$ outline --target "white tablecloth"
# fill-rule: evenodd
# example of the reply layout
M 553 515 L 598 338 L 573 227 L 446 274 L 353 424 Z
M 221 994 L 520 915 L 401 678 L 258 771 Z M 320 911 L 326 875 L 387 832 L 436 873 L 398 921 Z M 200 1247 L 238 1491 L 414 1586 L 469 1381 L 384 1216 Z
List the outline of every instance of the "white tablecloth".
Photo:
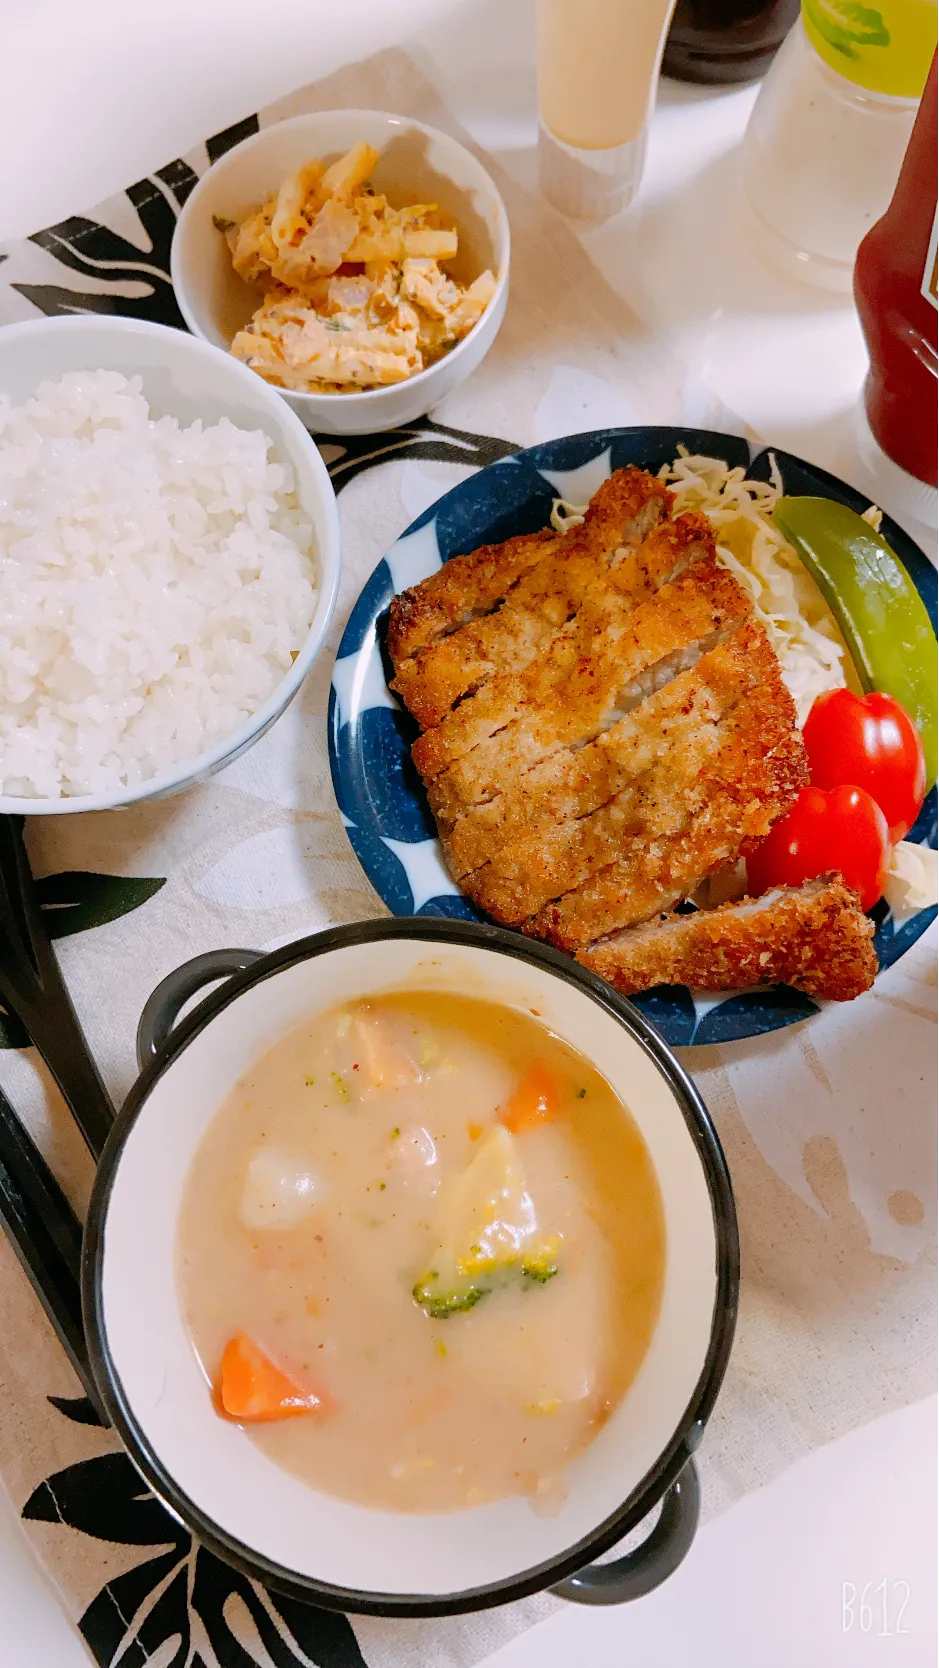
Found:
M 277 95 L 384 44 L 417 34 L 419 59 L 460 121 L 525 184 L 534 179 L 534 89 L 531 6 L 518 0 L 348 0 L 333 13 L 319 0 L 286 0 L 274 15 L 236 0 L 161 0 L 122 7 L 109 0 L 7 0 L 2 23 L 7 74 L 0 112 L 0 241 L 49 223 L 99 199 Z M 851 439 L 850 416 L 865 362 L 853 310 L 767 273 L 747 245 L 734 189 L 734 156 L 754 90 L 713 93 L 665 85 L 653 132 L 647 178 L 636 214 L 587 235 L 585 245 L 605 275 L 687 366 L 686 409 L 717 425 L 721 401 L 761 434 L 864 485 Z M 707 1662 L 862 1664 L 874 1646 L 859 1624 L 845 1625 L 842 1586 L 888 1577 L 913 1589 L 905 1620 L 915 1633 L 879 1636 L 877 1663 L 931 1661 L 927 1564 L 911 1565 L 924 1534 L 900 1535 L 903 1511 L 916 1526 L 929 1508 L 911 1484 L 925 1422 L 913 1409 L 815 1455 L 761 1495 L 737 1505 L 703 1535 L 679 1581 L 640 1606 L 599 1616 L 570 1611 L 502 1652 L 506 1668 L 562 1661 L 618 1662 L 630 1645 L 665 1665 L 683 1658 L 675 1621 L 700 1605 L 703 1624 L 692 1635 Z M 932 934 L 881 991 L 882 1048 L 867 1035 L 862 1069 L 857 1071 L 858 1020 L 847 1011 L 819 1033 L 814 1061 L 782 1039 L 768 1070 L 766 1053 L 741 1047 L 734 1054 L 732 1078 L 744 1139 L 760 1153 L 776 1199 L 796 1211 L 796 1232 L 814 1218 L 820 1233 L 850 1229 L 848 1254 L 904 1267 L 921 1255 L 931 1238 L 930 1199 L 922 1224 L 905 1225 L 890 1212 L 893 1194 L 920 1189 L 933 1172 L 923 1081 L 933 1065 L 916 977 L 932 970 Z M 702 1592 L 735 1594 L 725 1571 L 759 1535 L 783 1562 L 800 1509 L 809 1516 L 845 1489 L 845 1510 L 831 1513 L 825 1583 L 794 1557 L 774 1586 L 757 1584 L 749 1614 L 751 1630 L 720 1629 L 720 1607 L 703 1603 Z M 10 1668 L 83 1660 L 73 1634 L 60 1633 L 41 1584 L 26 1576 L 0 1588 L 0 1639 L 11 1644 Z M 0 1515 L 14 1570 L 22 1561 L 16 1526 Z M 875 1490 L 891 1522 L 876 1522 L 872 1508 Z M 891 1587 L 889 1621 L 899 1607 Z

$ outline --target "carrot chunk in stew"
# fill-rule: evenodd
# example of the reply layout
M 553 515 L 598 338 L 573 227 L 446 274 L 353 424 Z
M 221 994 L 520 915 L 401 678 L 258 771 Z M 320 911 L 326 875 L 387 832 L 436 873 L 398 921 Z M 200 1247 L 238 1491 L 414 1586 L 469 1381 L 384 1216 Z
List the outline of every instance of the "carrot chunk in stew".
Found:
M 299 1386 L 286 1374 L 245 1334 L 238 1334 L 227 1343 L 222 1359 L 219 1387 L 219 1399 L 224 1412 L 232 1419 L 241 1422 L 261 1422 L 283 1419 L 325 1410 L 325 1398 Z
M 519 1134 L 555 1119 L 560 1109 L 560 1097 L 557 1083 L 553 1075 L 545 1066 L 535 1064 L 527 1071 L 507 1103 L 499 1112 L 500 1120 L 512 1133 Z

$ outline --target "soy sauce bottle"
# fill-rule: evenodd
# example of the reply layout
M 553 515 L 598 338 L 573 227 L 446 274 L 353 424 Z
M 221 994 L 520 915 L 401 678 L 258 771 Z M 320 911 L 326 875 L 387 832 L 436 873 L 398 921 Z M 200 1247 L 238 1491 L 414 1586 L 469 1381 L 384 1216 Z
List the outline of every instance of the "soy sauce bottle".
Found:
M 665 50 L 662 72 L 676 79 L 700 83 L 725 84 L 749 81 L 763 75 L 799 14 L 799 0 L 678 0 Z

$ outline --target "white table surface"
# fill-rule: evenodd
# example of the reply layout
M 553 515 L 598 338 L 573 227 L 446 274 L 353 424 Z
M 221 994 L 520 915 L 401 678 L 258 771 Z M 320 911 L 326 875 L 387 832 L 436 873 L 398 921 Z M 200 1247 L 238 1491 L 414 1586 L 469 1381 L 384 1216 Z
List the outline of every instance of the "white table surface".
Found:
M 4 87 L 0 107 L 0 240 L 30 232 L 92 204 L 277 96 L 383 46 L 406 42 L 463 124 L 523 182 L 534 183 L 535 93 L 531 0 L 283 0 L 272 8 L 225 0 L 0 0 Z M 588 1611 L 572 1606 L 490 1658 L 490 1668 L 618 1668 L 627 1661 L 662 1668 L 693 1661 L 703 1668 L 925 1668 L 935 1662 L 935 1538 L 936 1408 L 932 1400 L 886 1417 L 817 1452 L 704 1528 L 680 1572 L 662 1590 L 631 1606 Z M 606 277 L 684 360 L 703 415 L 714 395 L 766 438 L 865 486 L 850 425 L 866 362 L 856 318 L 849 304 L 771 274 L 749 247 L 734 187 L 735 157 L 756 89 L 700 90 L 664 82 L 653 128 L 646 178 L 636 210 L 583 239 Z M 88 1662 L 0 1489 L 0 1636 L 3 1668 L 76 1668 Z M 859 1610 L 865 1582 L 872 1614 Z

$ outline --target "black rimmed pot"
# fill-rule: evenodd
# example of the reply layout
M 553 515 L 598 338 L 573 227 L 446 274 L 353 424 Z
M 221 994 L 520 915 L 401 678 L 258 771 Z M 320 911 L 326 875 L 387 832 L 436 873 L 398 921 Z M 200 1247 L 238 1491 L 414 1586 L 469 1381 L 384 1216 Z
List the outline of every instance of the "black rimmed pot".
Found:
M 146 1005 L 137 1035 L 141 1073 L 117 1119 L 100 1162 L 87 1221 L 83 1258 L 83 1308 L 93 1370 L 106 1410 L 145 1481 L 201 1542 L 246 1574 L 302 1600 L 345 1611 L 390 1616 L 451 1615 L 505 1603 L 547 1588 L 579 1603 L 615 1603 L 644 1595 L 670 1575 L 688 1551 L 698 1522 L 699 1492 L 693 1458 L 726 1370 L 736 1318 L 740 1255 L 733 1198 L 723 1153 L 701 1097 L 675 1057 L 640 1013 L 598 978 L 552 949 L 491 926 L 419 918 L 360 923 L 331 929 L 261 957 L 250 951 L 217 951 L 195 958 L 164 980 Z M 647 1142 L 662 1192 L 668 1246 L 662 1311 L 638 1379 L 588 1449 L 570 1462 L 567 1500 L 554 1519 L 539 1518 L 518 1498 L 447 1515 L 389 1514 L 323 1496 L 271 1464 L 239 1428 L 217 1418 L 185 1326 L 174 1275 L 176 1224 L 185 1177 L 207 1123 L 238 1078 L 275 1038 L 333 1003 L 412 986 L 476 994 L 539 1011 L 544 1023 L 587 1056 L 628 1105 Z M 659 1505 L 662 1510 L 648 1539 L 619 1561 L 592 1566 Z M 181 1009 L 198 991 L 221 979 L 226 981 L 177 1024 Z

